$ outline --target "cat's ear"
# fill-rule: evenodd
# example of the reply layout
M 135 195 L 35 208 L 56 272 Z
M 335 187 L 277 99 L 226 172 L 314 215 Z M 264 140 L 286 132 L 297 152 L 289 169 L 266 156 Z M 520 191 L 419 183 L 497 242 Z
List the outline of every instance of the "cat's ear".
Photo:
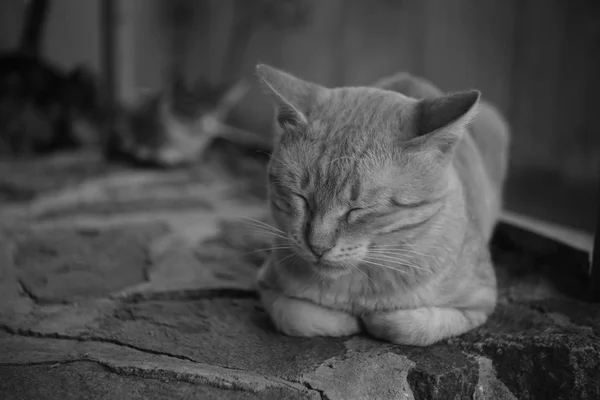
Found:
M 433 146 L 443 153 L 450 152 L 462 137 L 469 122 L 476 115 L 479 101 L 481 95 L 479 91 L 475 90 L 456 92 L 439 97 L 420 100 L 416 103 L 416 107 L 411 119 L 412 129 L 417 141 L 429 147 Z
M 305 81 L 290 74 L 269 66 L 260 63 L 256 68 L 256 72 L 261 84 L 266 91 L 271 94 L 275 101 L 276 111 L 276 120 L 278 125 L 284 130 L 295 129 L 306 126 L 311 109 L 323 93 L 325 89 L 318 85 Z

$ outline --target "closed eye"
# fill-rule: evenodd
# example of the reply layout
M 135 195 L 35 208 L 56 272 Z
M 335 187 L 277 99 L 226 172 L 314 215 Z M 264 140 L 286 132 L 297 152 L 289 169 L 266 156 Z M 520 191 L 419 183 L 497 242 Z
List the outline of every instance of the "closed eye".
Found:
M 431 201 L 424 200 L 420 201 L 410 202 L 402 202 L 392 198 L 391 200 L 390 198 L 390 205 L 395 208 L 398 209 L 402 209 L 417 208 L 431 203 Z
M 302 200 L 304 204 L 307 208 L 309 210 L 311 210 L 311 208 L 307 198 L 302 195 L 295 193 L 294 192 L 294 196 L 295 196 Z
M 349 224 L 350 223 L 356 220 L 360 214 L 360 212 L 364 210 L 364 208 L 351 208 L 346 214 L 346 220 Z
M 287 213 L 291 211 L 291 206 L 289 202 L 283 198 L 279 197 L 274 197 L 272 200 L 272 204 L 277 208 L 282 211 Z

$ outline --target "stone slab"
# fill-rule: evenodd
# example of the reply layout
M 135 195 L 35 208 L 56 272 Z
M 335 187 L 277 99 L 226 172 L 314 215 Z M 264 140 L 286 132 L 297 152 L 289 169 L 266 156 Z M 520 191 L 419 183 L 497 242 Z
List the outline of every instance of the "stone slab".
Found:
M 259 302 L 254 287 L 254 274 L 269 250 L 269 228 L 265 226 L 264 161 L 249 161 L 248 155 L 236 150 L 225 156 L 212 153 L 200 169 L 167 172 L 114 170 L 71 185 L 60 185 L 54 193 L 46 186 L 42 195 L 0 210 L 0 374 L 0 398 L 81 398 L 85 390 L 94 398 L 164 398 L 169 395 L 192 398 L 451 399 L 464 398 L 485 399 L 600 399 L 600 309 L 581 300 L 588 255 L 502 223 L 491 245 L 500 285 L 500 303 L 488 324 L 463 336 L 426 348 L 396 346 L 361 335 L 348 338 L 291 338 L 275 332 Z
M 18 399 L 41 398 L 59 399 L 61 395 L 76 396 L 66 398 L 102 398 L 122 395 L 126 389 L 147 397 L 133 397 L 138 398 L 193 398 L 201 395 L 210 398 L 267 398 L 318 399 L 318 393 L 302 385 L 239 370 L 229 370 L 164 355 L 160 355 L 106 342 L 12 336 L 0 336 L 0 376 L 6 379 L 0 379 L 0 394 L 9 394 Z M 40 394 L 38 384 L 49 383 L 51 379 L 59 379 L 60 385 L 45 385 L 46 394 Z M 163 397 L 169 388 L 173 389 L 172 397 Z M 157 390 L 156 395 L 146 390 L 146 385 Z M 37 387 L 26 387 L 35 382 Z M 71 393 L 65 393 L 70 384 Z
M 14 247 L 12 254 L 14 267 L 18 272 L 18 278 L 26 291 L 38 302 L 66 302 L 88 297 L 100 297 L 145 280 L 148 263 L 148 243 L 165 233 L 166 229 L 165 224 L 155 223 L 118 227 L 103 230 L 97 229 L 69 229 L 23 230 L 12 232 L 11 237 Z

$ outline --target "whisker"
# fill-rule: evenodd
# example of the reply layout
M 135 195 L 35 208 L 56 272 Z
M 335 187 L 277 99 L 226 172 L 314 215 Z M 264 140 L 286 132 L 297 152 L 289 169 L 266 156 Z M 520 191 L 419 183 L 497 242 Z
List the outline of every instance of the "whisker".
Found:
M 370 251 L 374 254 L 382 254 L 403 255 L 417 255 L 437 259 L 437 257 L 431 254 L 427 254 L 409 250 L 388 250 L 382 251 L 377 249 L 373 249 L 376 251 Z
M 407 246 L 413 248 L 417 247 L 425 249 L 439 249 L 444 250 L 445 248 L 444 247 L 431 245 L 414 244 L 406 242 L 402 242 L 402 244 L 397 244 L 377 245 L 373 245 L 368 247 L 375 248 L 388 249 L 386 248 L 395 249 L 403 249 L 407 248 L 404 246 Z
M 241 217 L 242 220 L 245 220 L 257 224 L 266 228 L 268 228 L 281 233 L 285 233 L 285 232 L 279 229 L 274 226 L 259 220 L 247 217 Z
M 357 266 L 351 264 L 347 264 L 350 267 L 354 269 L 362 274 L 375 286 L 375 282 L 369 277 L 367 273 L 363 271 Z M 347 263 L 342 263 L 342 265 L 347 265 L 345 264 Z
M 368 265 L 378 266 L 398 272 L 402 273 L 406 275 L 410 275 L 405 271 L 401 270 L 397 268 L 393 268 L 393 267 L 382 264 L 377 263 L 369 260 L 372 258 L 367 258 L 369 259 L 363 259 L 362 261 Z
M 409 263 L 404 263 L 392 257 L 386 256 L 379 256 L 377 257 L 368 257 L 371 259 L 380 261 L 389 262 L 399 265 L 408 267 L 412 267 L 413 265 Z
M 397 257 L 381 254 L 376 256 L 379 257 L 390 260 L 390 261 L 394 261 L 400 264 L 413 267 L 419 269 L 424 269 L 421 267 L 419 267 L 410 262 L 411 260 L 405 258 L 405 259 Z
M 424 251 L 439 250 L 445 251 L 447 249 L 443 247 L 437 246 L 417 245 L 417 246 L 409 244 L 403 245 L 391 245 L 387 246 L 383 245 L 369 246 L 370 249 L 385 250 L 395 250 L 412 251 L 416 251 L 415 249 Z M 407 246 L 409 247 L 407 250 Z
M 447 250 L 445 247 L 441 246 L 426 245 L 410 243 L 406 241 L 403 240 L 402 242 L 410 247 L 411 247 L 411 249 L 415 250 L 415 247 L 419 247 L 422 249 L 434 249 L 446 251 Z
M 282 233 L 285 233 L 275 229 L 274 229 L 271 227 L 269 227 L 253 223 L 248 223 L 250 222 L 243 221 L 242 223 L 245 227 L 254 228 L 259 228 L 268 231 L 284 234 Z
M 410 268 L 425 271 L 429 273 L 431 273 L 432 272 L 428 269 L 421 267 L 415 265 L 411 263 L 404 263 L 397 259 L 393 257 L 382 255 L 378 258 L 374 257 L 370 257 L 370 258 L 375 260 L 393 263 L 399 265 L 405 266 Z
M 260 234 L 266 236 L 276 237 L 287 240 L 287 241 L 291 241 L 291 239 L 289 237 L 285 236 L 272 232 L 256 229 L 252 231 L 255 232 L 253 233 Z
M 292 253 L 280 260 L 277 261 L 281 263 L 284 264 L 291 259 L 297 257 L 296 253 L 292 252 Z M 294 260 L 291 261 L 295 261 L 295 258 Z
M 274 246 L 276 247 L 264 248 L 255 250 L 244 254 L 245 255 L 252 254 L 257 252 L 266 251 L 278 250 L 287 249 L 292 249 L 292 247 L 290 246 Z
M 344 269 L 348 272 L 350 272 L 350 270 L 349 266 L 348 266 L 343 263 L 341 264 Z

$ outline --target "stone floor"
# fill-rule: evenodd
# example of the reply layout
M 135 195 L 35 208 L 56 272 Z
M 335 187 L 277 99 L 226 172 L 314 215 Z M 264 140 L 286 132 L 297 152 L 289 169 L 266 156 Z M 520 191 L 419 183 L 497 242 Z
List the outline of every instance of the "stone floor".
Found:
M 266 158 L 218 143 L 208 161 L 188 171 L 133 171 L 123 167 L 106 167 L 96 154 L 61 155 L 50 159 L 26 162 L 0 162 L 0 399 L 254 399 L 600 399 L 600 307 L 582 301 L 587 254 L 504 223 L 500 226 L 492 244 L 501 288 L 500 306 L 485 327 L 429 348 L 395 346 L 364 337 L 295 339 L 274 332 L 254 292 L 253 278 L 269 244 L 248 218 L 260 220 L 266 216 L 263 179 Z

